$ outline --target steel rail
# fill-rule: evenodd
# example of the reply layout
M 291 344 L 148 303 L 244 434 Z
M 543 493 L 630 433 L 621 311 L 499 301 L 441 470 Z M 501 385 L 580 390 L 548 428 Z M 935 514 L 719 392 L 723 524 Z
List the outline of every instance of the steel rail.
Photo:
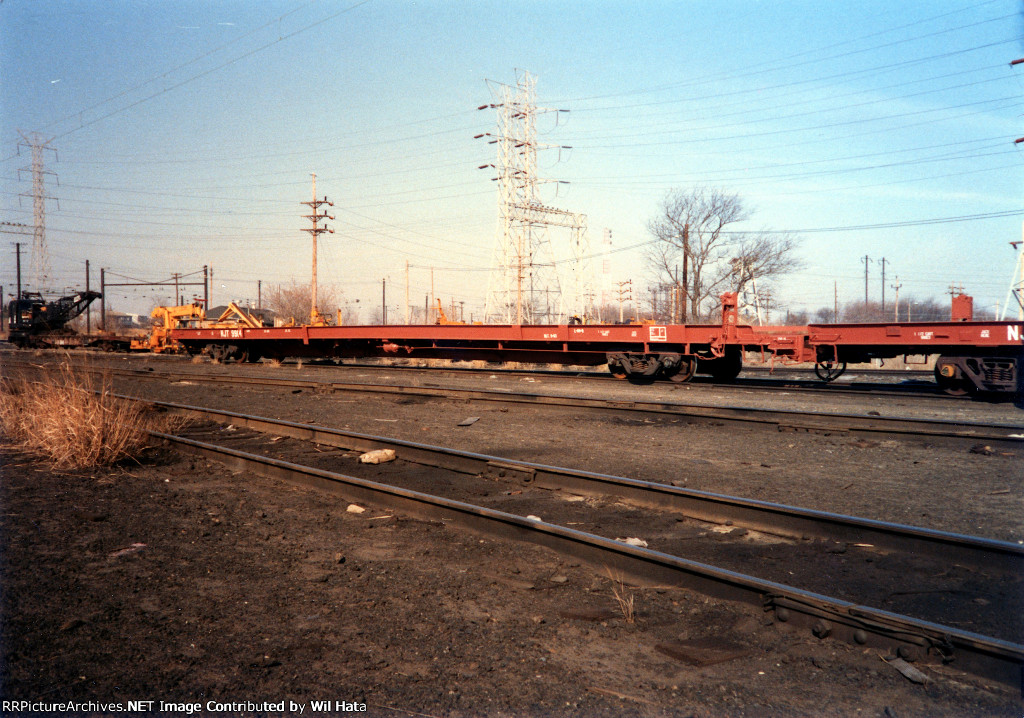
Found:
M 942 393 L 934 382 L 908 385 L 876 383 L 853 384 L 845 381 L 828 383 L 802 378 L 766 378 L 758 376 L 741 377 L 731 383 L 715 382 L 708 377 L 696 376 L 685 386 L 720 389 L 726 391 L 754 391 L 762 389 L 802 393 L 824 393 L 833 395 L 866 396 L 923 399 L 935 399 L 943 401 L 964 401 L 969 395 L 957 396 Z M 399 373 L 447 373 L 453 376 L 469 376 L 483 374 L 498 374 L 504 377 L 533 377 L 540 376 L 550 379 L 565 380 L 578 379 L 616 383 L 623 381 L 605 373 L 581 371 L 551 370 L 536 370 L 480 369 L 454 366 L 437 368 L 397 365 L 362 364 L 356 363 L 336 364 L 315 360 L 308 362 L 310 366 L 327 369 L 395 371 Z M 903 376 L 910 378 L 911 373 L 894 370 L 867 370 L 864 374 L 876 373 L 880 376 Z M 746 366 L 745 370 L 757 374 L 769 372 L 768 368 Z M 813 373 L 813 370 L 784 368 L 776 370 L 782 372 Z M 165 355 L 152 355 L 161 359 L 169 360 L 177 357 Z M 930 376 L 932 372 L 912 372 L 916 374 L 926 374 Z M 142 371 L 124 369 L 116 371 Z
M 116 395 L 120 398 L 148 403 L 179 414 L 227 423 L 261 432 L 361 452 L 384 448 L 395 449 L 402 460 L 472 475 L 501 476 L 544 489 L 593 496 L 614 496 L 643 507 L 674 512 L 692 519 L 715 524 L 728 524 L 797 540 L 817 540 L 853 544 L 869 544 L 873 550 L 909 553 L 1007 576 L 1024 575 L 1024 546 L 1016 543 L 875 520 L 678 487 L 672 485 L 505 458 L 422 443 L 309 424 L 281 420 L 218 409 Z
M 531 542 L 597 567 L 617 571 L 638 583 L 689 589 L 719 599 L 739 601 L 773 611 L 776 620 L 808 628 L 820 639 L 832 637 L 852 643 L 896 651 L 917 651 L 929 662 L 954 663 L 959 670 L 1019 688 L 1024 676 L 1024 645 L 1013 643 L 829 597 L 595 535 L 549 523 L 469 504 L 168 434 L 151 432 L 154 437 L 180 449 L 224 463 L 230 468 L 335 491 L 351 501 L 361 501 L 428 519 L 455 523 L 470 530 L 495 537 Z
M 731 422 L 746 425 L 776 426 L 780 431 L 819 433 L 839 433 L 864 436 L 947 442 L 972 445 L 980 443 L 1003 448 L 1024 448 L 1024 424 L 980 423 L 965 424 L 954 420 L 936 419 L 920 419 L 854 414 L 771 409 L 737 406 L 724 407 L 645 400 L 600 399 L 551 394 L 524 393 L 508 391 L 390 384 L 380 385 L 362 383 L 219 375 L 204 375 L 188 372 L 150 372 L 139 370 L 118 370 L 133 376 L 152 379 L 179 376 L 185 381 L 310 389 L 325 392 L 356 392 L 391 395 L 407 395 L 563 407 L 602 411 L 619 411 L 681 417 L 689 420 L 711 422 Z
M 970 395 L 952 395 L 942 392 L 934 381 L 909 384 L 879 382 L 875 377 L 901 377 L 905 379 L 920 379 L 933 376 L 932 372 L 889 370 L 850 371 L 849 377 L 859 376 L 865 379 L 863 383 L 854 383 L 844 379 L 827 383 L 815 378 L 773 376 L 772 372 L 814 375 L 813 369 L 783 367 L 772 370 L 767 367 L 745 366 L 743 370 L 753 376 L 740 376 L 732 382 L 716 382 L 709 377 L 698 375 L 682 386 L 721 389 L 727 391 L 757 390 L 762 389 L 803 393 L 826 393 L 856 396 L 877 396 L 919 399 L 935 399 L 947 401 L 964 401 Z M 454 376 L 468 376 L 488 373 L 508 377 L 541 377 L 560 380 L 582 379 L 587 381 L 622 382 L 605 371 L 542 370 L 516 370 L 452 366 L 448 367 L 429 367 L 351 363 L 341 364 L 320 363 L 311 365 L 331 369 L 354 370 L 394 370 L 399 373 L 449 373 Z

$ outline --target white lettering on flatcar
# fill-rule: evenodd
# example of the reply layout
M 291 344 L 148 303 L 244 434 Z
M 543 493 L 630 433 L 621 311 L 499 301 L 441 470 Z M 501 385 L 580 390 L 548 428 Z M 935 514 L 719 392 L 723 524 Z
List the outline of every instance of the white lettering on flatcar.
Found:
M 934 332 L 930 331 L 923 331 L 919 332 L 915 332 L 915 334 L 919 339 L 927 341 L 933 339 Z
M 649 327 L 649 341 L 654 342 L 667 342 L 667 327 L 663 326 L 655 326 L 653 325 Z
M 1021 325 L 1007 325 L 1007 337 L 1009 341 L 1020 341 L 1021 335 Z
M 608 337 L 610 334 L 610 330 L 599 330 L 599 334 L 603 337 Z
M 557 339 L 558 337 L 557 333 L 544 333 L 544 335 L 543 335 L 545 339 Z
M 986 330 L 981 330 L 980 335 L 981 338 L 985 339 L 990 338 L 990 330 L 984 329 Z
M 241 338 L 243 334 L 241 329 L 226 329 L 224 330 L 220 330 L 219 335 L 223 338 Z

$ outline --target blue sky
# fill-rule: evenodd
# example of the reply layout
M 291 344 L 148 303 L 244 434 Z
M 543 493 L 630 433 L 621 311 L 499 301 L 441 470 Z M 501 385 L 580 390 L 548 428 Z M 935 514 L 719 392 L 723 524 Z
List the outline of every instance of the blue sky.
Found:
M 455 2 L 66 1 L 5 0 L 0 6 L 0 221 L 32 224 L 30 155 L 17 130 L 52 138 L 47 154 L 47 239 L 52 289 L 84 286 L 84 260 L 115 275 L 155 281 L 213 265 L 216 301 L 256 299 L 256 285 L 308 281 L 310 266 L 306 214 L 311 172 L 317 172 L 318 192 L 334 202 L 334 234 L 321 237 L 320 282 L 330 284 L 370 322 L 386 276 L 392 316 L 404 306 L 405 262 L 410 262 L 412 303 L 421 306 L 433 273 L 438 296 L 466 302 L 467 313 L 482 310 L 497 221 L 497 186 L 478 166 L 495 161 L 494 147 L 472 137 L 495 129 L 495 111 L 475 109 L 493 99 L 488 81 L 515 83 L 517 67 L 536 75 L 538 105 L 570 111 L 539 117 L 540 141 L 574 149 L 540 154 L 541 177 L 570 182 L 545 188 L 547 203 L 586 216 L 594 252 L 609 228 L 616 251 L 604 281 L 650 282 L 640 245 L 650 240 L 646 227 L 668 189 L 706 185 L 738 193 L 754 213 L 743 229 L 814 230 L 801 233 L 804 268 L 773 288 L 779 305 L 797 310 L 831 306 L 836 285 L 842 302 L 863 299 L 864 255 L 870 256 L 870 298 L 881 296 L 880 258 L 886 258 L 886 299 L 898 274 L 902 293 L 942 300 L 951 283 L 960 284 L 988 310 L 1005 298 L 1024 217 L 1023 181 L 1024 67 L 1009 64 L 1024 55 L 1022 5 L 1012 0 L 928 2 Z M 142 312 L 171 298 L 165 290 L 110 291 L 113 307 Z M 13 291 L 15 242 L 32 239 L 4 233 L 0 282 Z

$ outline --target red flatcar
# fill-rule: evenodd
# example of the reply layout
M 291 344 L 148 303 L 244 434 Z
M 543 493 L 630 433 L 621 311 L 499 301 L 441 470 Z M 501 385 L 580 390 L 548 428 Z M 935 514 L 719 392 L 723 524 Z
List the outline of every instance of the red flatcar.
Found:
M 722 381 L 733 380 L 741 370 L 744 353 L 755 352 L 785 363 L 814 362 L 819 377 L 828 382 L 838 377 L 848 364 L 911 355 L 940 355 L 935 364 L 936 381 L 951 393 L 970 392 L 1018 393 L 1024 364 L 1024 324 L 1018 321 L 971 321 L 969 297 L 956 297 L 951 321 L 780 326 L 754 326 L 740 323 L 736 293 L 722 294 L 722 320 L 720 324 L 681 325 L 663 324 L 611 325 L 461 325 L 306 326 L 250 328 L 176 329 L 171 335 L 193 353 L 204 352 L 225 361 L 257 361 L 261 358 L 310 357 L 336 358 L 397 357 L 599 365 L 606 364 L 613 374 L 641 380 L 664 378 L 678 382 L 687 381 L 698 372 Z

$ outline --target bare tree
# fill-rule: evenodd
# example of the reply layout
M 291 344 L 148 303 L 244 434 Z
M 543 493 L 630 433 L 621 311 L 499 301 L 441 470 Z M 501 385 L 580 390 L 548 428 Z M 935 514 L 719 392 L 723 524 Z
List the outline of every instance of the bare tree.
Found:
M 657 241 L 647 253 L 647 260 L 658 281 L 676 285 L 685 299 L 686 309 L 678 319 L 702 320 L 711 317 L 718 306 L 720 293 L 726 291 L 742 291 L 748 284 L 763 280 L 767 281 L 799 268 L 800 262 L 795 255 L 798 240 L 791 235 L 763 230 L 744 234 L 727 228 L 749 219 L 750 213 L 739 196 L 719 190 L 698 187 L 690 190 L 671 190 L 662 201 L 660 215 L 648 223 L 648 229 Z
M 264 294 L 264 305 L 275 312 L 278 317 L 285 320 L 293 317 L 298 323 L 308 322 L 311 310 L 311 288 L 309 284 L 301 285 L 294 283 L 287 285 L 275 285 L 268 288 Z M 339 307 L 339 303 L 335 291 L 330 286 L 318 285 L 318 309 L 329 318 L 334 318 Z

